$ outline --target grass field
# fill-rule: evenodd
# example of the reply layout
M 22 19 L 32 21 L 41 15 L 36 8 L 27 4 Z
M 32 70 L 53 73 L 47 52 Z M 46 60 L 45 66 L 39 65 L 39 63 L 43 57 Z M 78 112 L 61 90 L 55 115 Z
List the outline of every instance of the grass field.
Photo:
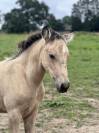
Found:
M 46 88 L 46 94 L 44 99 L 40 106 L 39 111 L 38 122 L 37 120 L 36 126 L 40 128 L 48 126 L 48 125 L 53 119 L 60 120 L 66 120 L 64 124 L 72 123 L 70 124 L 75 123 L 75 127 L 79 127 L 90 122 L 88 121 L 94 119 L 99 118 L 98 114 L 99 110 L 99 107 L 97 106 L 99 99 L 99 35 L 94 33 L 75 33 L 75 37 L 68 47 L 69 47 L 70 52 L 70 56 L 68 64 L 69 77 L 71 82 L 71 86 L 70 89 L 67 94 L 59 94 L 54 87 L 53 82 L 50 78 L 48 74 L 45 75 L 44 81 Z M 12 35 L 0 34 L 0 60 L 4 59 L 4 57 L 12 55 L 16 50 L 16 44 L 21 40 L 25 39 L 28 35 Z M 64 125 L 59 125 L 55 127 L 58 128 L 62 129 Z M 55 130 L 54 128 L 52 133 L 56 133 L 53 131 Z M 60 132 L 55 132 L 58 133 Z

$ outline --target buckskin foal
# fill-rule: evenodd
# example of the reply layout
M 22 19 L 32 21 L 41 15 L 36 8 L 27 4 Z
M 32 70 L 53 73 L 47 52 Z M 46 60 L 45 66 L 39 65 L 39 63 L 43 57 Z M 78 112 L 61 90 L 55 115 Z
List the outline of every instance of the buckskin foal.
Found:
M 10 58 L 9 60 L 5 60 L 0 62 L 0 112 L 7 113 L 8 113 L 9 121 L 9 132 L 12 133 L 20 133 L 19 126 L 21 118 L 22 119 L 24 123 L 25 133 L 34 133 L 34 123 L 38 106 L 39 102 L 43 99 L 44 93 L 44 89 L 43 85 L 42 80 L 46 71 L 48 71 L 52 78 L 54 79 L 57 90 L 61 93 L 62 93 L 66 92 L 69 87 L 70 83 L 69 82 L 67 68 L 67 61 L 69 54 L 68 48 L 67 47 L 66 42 L 69 42 L 64 37 L 50 28 L 46 26 L 41 30 L 43 31 L 31 36 L 26 40 L 20 43 L 19 46 L 19 51 L 20 51 L 15 58 Z

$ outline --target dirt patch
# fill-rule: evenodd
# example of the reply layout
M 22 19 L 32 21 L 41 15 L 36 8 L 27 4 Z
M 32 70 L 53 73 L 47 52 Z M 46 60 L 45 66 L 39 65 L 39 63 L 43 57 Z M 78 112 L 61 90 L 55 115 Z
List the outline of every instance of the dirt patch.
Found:
M 88 98 L 86 99 L 91 106 L 99 110 L 99 100 L 94 99 L 90 98 Z
M 90 119 L 86 121 L 88 122 L 87 124 L 82 126 L 78 128 L 76 127 L 75 123 L 71 123 L 69 120 L 63 119 L 52 119 L 52 120 L 48 122 L 47 123 L 45 119 L 45 122 L 41 125 L 39 126 L 41 127 L 37 127 L 37 133 L 99 133 L 99 122 L 98 120 L 94 120 Z M 0 133 L 7 133 L 8 127 L 8 120 L 7 115 L 4 114 L 0 114 Z M 24 133 L 23 130 L 23 125 L 21 125 L 21 132 Z M 37 122 L 37 123 L 41 124 L 38 122 Z
M 37 115 L 36 127 L 37 133 L 99 133 L 99 118 L 98 114 L 99 108 L 99 101 L 95 99 L 88 98 L 84 99 L 87 100 L 89 104 L 93 107 L 97 109 L 97 111 L 96 112 L 92 112 L 92 117 L 90 118 L 85 118 L 83 122 L 80 120 L 75 120 L 74 122 L 64 118 L 56 118 L 52 117 L 50 118 L 51 111 L 49 109 L 45 109 L 39 112 L 38 117 Z M 0 114 L 0 133 L 8 133 L 8 119 L 7 114 Z M 23 124 L 21 124 L 20 128 L 22 133 L 24 133 L 23 128 Z M 50 99 L 52 98 L 48 96 L 47 98 Z

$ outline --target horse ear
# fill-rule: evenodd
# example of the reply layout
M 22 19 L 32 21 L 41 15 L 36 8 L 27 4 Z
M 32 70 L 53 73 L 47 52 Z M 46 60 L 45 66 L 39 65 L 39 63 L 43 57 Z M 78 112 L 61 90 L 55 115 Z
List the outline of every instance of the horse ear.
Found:
M 42 30 L 42 36 L 45 40 L 46 41 L 50 40 L 51 36 L 51 30 L 48 26 L 44 26 Z
M 63 37 L 64 37 L 67 44 L 73 40 L 74 36 L 74 34 L 72 33 L 66 33 L 68 34 L 64 34 Z

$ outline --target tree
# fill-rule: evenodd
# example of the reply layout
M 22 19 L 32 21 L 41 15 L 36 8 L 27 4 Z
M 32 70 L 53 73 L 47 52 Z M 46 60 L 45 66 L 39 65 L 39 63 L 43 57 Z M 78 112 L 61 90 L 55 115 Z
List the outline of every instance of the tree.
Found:
M 68 24 L 71 25 L 71 16 L 64 16 L 62 20 L 64 24 Z
M 9 13 L 5 14 L 4 18 L 5 22 L 2 27 L 3 30 L 7 32 L 11 32 L 15 33 L 18 32 L 16 33 L 24 32 L 28 32 L 33 31 L 37 29 L 37 23 L 39 24 L 41 20 L 46 19 L 47 19 L 47 18 L 49 15 L 49 7 L 43 2 L 41 3 L 36 0 L 18 0 L 17 3 L 19 6 L 19 8 L 18 9 L 14 9 Z
M 49 13 L 49 8 L 44 2 L 40 2 L 37 0 L 18 0 L 17 2 L 18 8 L 11 10 L 11 12 L 10 12 L 6 14 L 5 13 L 4 19 L 5 21 L 2 27 L 3 31 L 16 33 L 27 32 L 34 31 L 38 29 L 38 25 L 43 21 L 41 20 L 48 20 L 48 21 L 52 28 L 59 31 L 63 31 L 64 29 L 64 24 L 62 20 L 57 20 L 53 14 Z
M 75 4 L 73 5 L 72 14 L 72 24 L 73 30 L 75 30 L 77 27 L 77 21 L 80 22 L 78 24 L 78 28 L 79 30 L 92 31 L 97 31 L 99 30 L 98 26 L 99 18 L 98 20 L 99 16 L 99 0 L 80 0 Z M 76 20 L 74 19 L 78 19 Z M 82 26 L 79 26 L 80 25 Z M 75 27 L 76 25 L 76 28 Z M 78 20 L 79 19 L 79 21 Z
M 64 25 L 65 19 L 64 17 L 64 22 L 61 20 L 57 20 L 53 14 L 49 13 L 49 8 L 44 2 L 40 2 L 37 0 L 18 0 L 17 2 L 18 8 L 11 10 L 12 11 L 6 14 L 5 15 L 4 19 L 5 21 L 2 27 L 3 31 L 16 33 L 27 32 L 34 31 L 38 29 L 38 25 L 40 25 L 40 23 L 44 20 L 48 20 L 49 23 L 52 28 L 59 31 L 63 31 L 65 29 Z
M 18 0 L 17 3 L 19 5 L 22 12 L 27 18 L 29 22 L 29 23 L 33 23 L 38 22 L 38 23 L 43 19 L 47 19 L 47 17 L 49 14 L 49 7 L 43 2 L 39 3 L 39 1 L 35 0 Z
M 72 15 L 72 31 L 78 31 L 82 30 L 82 24 L 81 20 L 77 17 L 73 17 Z
M 71 29 L 72 21 L 72 17 L 70 16 L 64 16 L 62 19 L 63 25 L 64 23 L 65 30 L 66 30 L 70 31 Z
M 72 13 L 72 30 L 75 31 L 80 31 L 82 28 L 81 13 L 79 6 L 79 2 L 78 4 L 74 4 L 73 6 Z
M 57 31 L 64 31 L 65 29 L 64 24 L 61 19 L 56 20 L 52 21 L 52 28 Z
M 14 9 L 10 12 L 12 13 L 7 13 L 5 16 L 5 22 L 2 27 L 3 30 L 7 32 L 11 32 L 16 33 L 24 32 L 25 30 L 29 31 L 28 26 L 28 21 L 25 17 L 20 10 L 21 9 Z
M 91 31 L 95 31 L 98 32 L 99 30 L 99 16 L 97 17 L 98 16 L 94 16 L 92 19 L 90 26 L 91 27 Z
M 49 24 L 51 27 L 52 28 L 57 31 L 64 31 L 65 29 L 64 24 L 61 19 L 56 19 L 54 15 L 53 14 L 49 14 L 48 18 L 47 19 L 49 23 Z

